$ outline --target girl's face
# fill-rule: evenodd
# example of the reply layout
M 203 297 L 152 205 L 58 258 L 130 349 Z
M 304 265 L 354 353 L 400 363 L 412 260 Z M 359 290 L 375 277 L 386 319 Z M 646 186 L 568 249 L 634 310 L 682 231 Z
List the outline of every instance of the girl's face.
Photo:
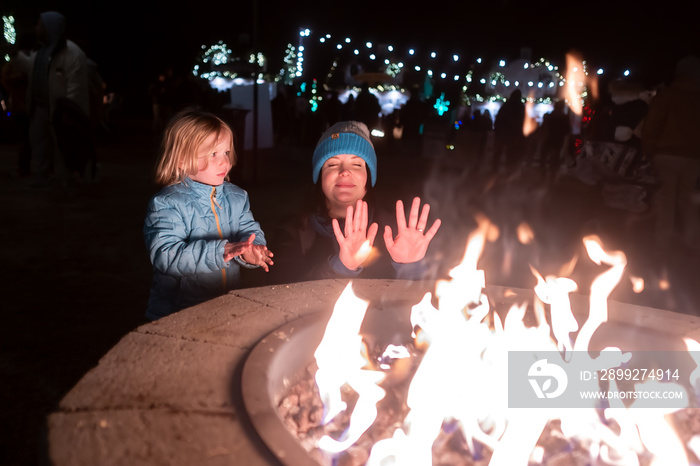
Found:
M 220 136 L 213 132 L 204 142 L 200 147 L 197 155 L 198 159 L 198 173 L 189 175 L 193 180 L 207 185 L 216 186 L 223 184 L 224 180 L 231 168 L 230 155 L 231 139 L 227 134 L 223 133 Z
M 324 164 L 321 170 L 321 178 L 322 190 L 325 196 L 328 207 L 332 211 L 336 208 L 355 204 L 357 200 L 363 199 L 367 192 L 366 186 L 367 182 L 367 171 L 365 161 L 360 157 L 350 154 L 343 154 L 329 158 Z

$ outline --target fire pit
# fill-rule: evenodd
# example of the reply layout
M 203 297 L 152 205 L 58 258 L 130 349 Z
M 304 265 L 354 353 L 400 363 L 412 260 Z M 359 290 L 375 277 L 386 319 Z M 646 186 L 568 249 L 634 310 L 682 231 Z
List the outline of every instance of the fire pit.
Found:
M 339 298 L 348 284 L 348 280 L 320 280 L 289 285 L 242 289 L 135 329 L 114 346 L 66 395 L 47 420 L 49 461 L 56 466 L 130 464 L 182 466 L 200 464 L 267 466 L 281 462 L 302 464 L 314 461 L 286 429 L 276 408 L 282 394 L 276 390 L 291 386 L 296 379 L 304 377 L 307 365 L 313 362 L 313 350 L 322 336 L 319 327 L 325 327 Z M 596 350 L 611 344 L 629 350 L 661 350 L 676 349 L 683 337 L 700 338 L 700 317 L 608 301 L 608 321 L 593 335 L 589 347 Z M 351 286 L 359 297 L 371 303 L 366 315 L 366 330 L 374 318 L 400 313 L 405 324 L 409 307 L 419 302 L 425 291 L 436 290 L 436 283 L 417 283 L 398 280 L 354 280 Z M 485 290 L 498 313 L 522 297 L 533 298 L 533 291 L 486 285 Z M 584 293 L 569 295 L 576 320 L 585 322 L 590 297 Z M 274 340 L 280 345 L 255 367 L 254 358 L 263 357 L 257 353 Z M 289 350 L 287 344 L 295 346 L 303 357 L 293 361 L 277 358 Z M 286 446 L 275 446 L 274 432 L 287 439 Z M 527 313 L 523 321 L 528 325 L 535 323 Z M 308 349 L 300 344 L 308 338 Z M 284 365 L 293 362 L 287 373 Z
M 394 302 L 376 310 L 371 303 L 340 305 L 347 301 L 363 301 L 353 295 L 350 284 L 339 298 L 332 316 L 325 313 L 308 316 L 280 327 L 261 340 L 251 353 L 244 367 L 242 389 L 245 406 L 258 433 L 279 460 L 289 465 L 366 464 L 404 464 L 409 458 L 417 464 L 431 464 L 431 446 L 436 437 L 409 439 L 412 431 L 427 430 L 435 434 L 435 424 L 447 419 L 443 398 L 458 399 L 461 391 L 491 395 L 472 388 L 480 383 L 473 380 L 461 385 L 462 375 L 444 375 L 451 370 L 422 369 L 428 352 L 415 353 L 405 337 L 414 333 L 435 331 L 429 294 L 420 302 Z M 489 316 L 497 337 L 506 330 L 518 327 L 505 338 L 543 329 L 550 338 L 550 327 L 544 320 L 543 301 L 550 306 L 557 351 L 578 357 L 574 350 L 629 359 L 632 351 L 689 353 L 700 348 L 696 340 L 678 338 L 672 328 L 668 334 L 643 323 L 647 316 L 636 306 L 607 302 L 608 295 L 619 280 L 626 264 L 624 256 L 605 253 L 598 243 L 588 238 L 586 245 L 593 260 L 611 266 L 593 284 L 590 296 L 569 294 L 576 290 L 569 282 L 540 277 L 535 291 L 485 286 L 477 271 L 454 270 L 455 279 L 469 277 L 458 289 L 444 292 L 440 299 L 455 300 L 440 308 L 438 319 L 448 320 L 449 306 L 456 307 L 458 316 L 477 319 L 475 325 Z M 464 429 L 463 442 L 473 448 L 475 440 L 481 443 L 474 459 L 459 464 L 568 464 L 592 454 L 597 464 L 692 464 L 686 458 L 695 456 L 693 444 L 699 441 L 694 410 L 686 410 L 675 422 L 663 417 L 684 408 L 663 411 L 648 409 L 642 414 L 631 415 L 625 410 L 641 406 L 612 400 L 585 407 L 591 410 L 565 413 L 552 431 L 550 422 L 559 419 L 560 412 L 533 409 L 500 420 L 497 415 L 487 421 L 494 424 L 486 431 L 459 416 L 460 406 L 454 406 L 453 428 Z M 400 410 L 402 418 L 388 421 L 396 432 L 380 438 L 356 459 L 340 455 L 372 428 L 387 386 L 380 383 L 394 370 L 388 365 L 384 374 L 375 367 L 378 353 L 371 348 L 385 348 L 389 345 L 404 349 L 413 359 L 411 388 Z M 306 411 L 317 411 L 314 422 L 321 427 L 341 413 L 345 431 L 336 439 L 322 432 L 314 438 L 299 435 L 290 428 L 283 406 L 294 388 L 316 377 L 323 405 L 318 404 L 319 394 L 307 390 L 307 402 Z M 606 432 L 588 442 L 578 426 L 574 448 L 568 443 L 571 419 L 588 423 L 589 413 L 594 410 L 605 413 L 606 421 L 592 419 Z M 348 384 L 356 391 L 356 405 L 333 410 L 333 382 L 324 379 L 330 375 L 338 389 Z M 354 341 L 343 336 L 349 334 L 362 339 L 364 362 L 348 362 L 342 354 Z M 442 339 L 426 342 L 428 350 L 439 346 L 443 360 L 456 355 L 443 348 L 471 349 L 469 344 L 444 344 Z M 439 386 L 429 406 L 416 407 L 413 386 L 422 384 L 424 395 Z M 537 441 L 542 437 L 558 436 L 558 448 L 569 451 L 554 455 Z M 617 435 L 624 438 L 626 429 L 636 425 L 639 433 L 632 445 L 619 444 Z M 569 342 L 555 326 L 558 319 L 565 328 L 565 334 L 576 332 L 576 338 Z M 683 393 L 695 407 L 694 387 L 697 379 L 691 378 L 688 393 Z M 389 449 L 372 462 L 375 447 L 381 443 Z M 473 410 L 482 402 L 490 408 L 491 403 L 476 396 L 469 403 Z M 499 391 L 509 383 L 503 372 L 503 385 L 488 385 L 488 390 Z M 335 366 L 344 367 L 348 371 L 347 380 L 338 375 Z M 557 313 L 563 305 L 569 309 L 569 321 Z M 468 250 L 464 261 L 476 263 L 476 256 Z M 687 430 L 674 437 L 674 422 Z M 449 334 L 444 329 L 433 332 L 442 338 Z M 424 423 L 411 425 L 410 414 Z M 448 322 L 447 328 L 461 325 L 457 320 Z M 494 351 L 487 344 L 476 352 Z M 423 453 L 414 447 L 416 443 L 424 443 Z M 355 417 L 366 394 L 361 414 Z M 618 390 L 614 380 L 608 389 Z M 516 325 L 510 313 L 518 315 Z M 436 377 L 442 384 L 431 384 Z M 484 458 L 479 451 L 489 450 Z M 686 379 L 691 371 L 683 369 Z M 412 452 L 401 460 L 407 449 Z M 674 445 L 658 447 L 663 442 Z M 522 306 L 524 301 L 535 305 Z

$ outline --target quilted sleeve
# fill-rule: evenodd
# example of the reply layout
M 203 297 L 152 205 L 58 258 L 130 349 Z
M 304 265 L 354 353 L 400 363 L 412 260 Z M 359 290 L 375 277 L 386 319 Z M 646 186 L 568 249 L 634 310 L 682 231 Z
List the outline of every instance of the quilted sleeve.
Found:
M 217 271 L 229 266 L 223 259 L 224 249 L 227 239 L 205 239 L 189 240 L 190 229 L 187 218 L 170 197 L 162 197 L 156 196 L 149 202 L 144 227 L 144 237 L 152 265 L 161 272 L 173 276 L 184 276 Z

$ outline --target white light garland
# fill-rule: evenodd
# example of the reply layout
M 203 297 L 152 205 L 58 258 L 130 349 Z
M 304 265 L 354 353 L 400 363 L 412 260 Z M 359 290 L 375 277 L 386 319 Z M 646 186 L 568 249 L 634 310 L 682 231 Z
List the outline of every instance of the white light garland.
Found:
M 16 19 L 12 16 L 2 16 L 3 24 L 3 36 L 5 40 L 8 44 L 13 45 L 16 43 L 16 31 L 14 25 Z
M 371 41 L 357 41 L 365 47 L 351 47 L 347 53 L 381 64 L 381 71 L 386 73 L 392 80 L 398 77 L 406 64 L 398 58 L 410 59 L 409 67 L 416 72 L 424 72 L 429 79 L 450 80 L 461 84 L 463 102 L 503 102 L 515 88 L 520 88 L 530 101 L 537 103 L 550 103 L 558 88 L 563 87 L 566 82 L 558 66 L 543 58 L 533 63 L 522 59 L 507 63 L 505 59 L 495 60 L 493 69 L 484 69 L 485 58 L 477 56 L 472 64 L 466 63 L 459 53 L 442 54 L 434 49 L 421 59 L 416 48 L 407 48 L 404 58 L 392 44 L 376 44 Z M 284 66 L 275 77 L 267 77 L 267 80 L 283 81 L 290 86 L 298 79 L 303 79 L 305 72 L 304 66 L 306 50 L 305 43 L 315 34 L 308 28 L 300 28 L 297 48 L 289 42 L 284 57 Z M 203 79 L 217 80 L 217 86 L 221 87 L 221 78 L 233 79 L 237 75 L 225 70 L 225 65 L 240 59 L 232 59 L 230 50 L 222 41 L 208 48 L 201 46 L 205 50 L 200 62 L 209 66 L 210 70 L 202 71 L 198 63 L 192 72 Z M 339 52 L 355 41 L 348 37 L 331 42 L 332 34 L 326 34 L 313 41 L 314 47 L 335 47 Z M 262 68 L 266 65 L 266 57 L 260 53 L 250 53 L 247 61 Z M 340 52 L 326 74 L 326 79 L 331 79 L 338 71 Z M 311 99 L 316 107 L 323 96 L 318 94 L 314 84 Z M 372 86 L 377 90 L 398 89 L 396 84 Z M 582 88 L 581 99 L 588 95 L 584 84 L 579 83 Z M 8 19 L 3 17 L 5 24 L 5 37 L 7 41 Z M 597 75 L 603 74 L 603 68 L 598 68 Z M 625 76 L 629 76 L 631 71 L 625 70 Z M 425 67 L 427 61 L 433 64 L 429 67 Z M 258 77 L 265 79 L 264 72 Z M 473 89 L 469 86 L 484 86 Z M 487 97 L 480 93 L 485 91 Z

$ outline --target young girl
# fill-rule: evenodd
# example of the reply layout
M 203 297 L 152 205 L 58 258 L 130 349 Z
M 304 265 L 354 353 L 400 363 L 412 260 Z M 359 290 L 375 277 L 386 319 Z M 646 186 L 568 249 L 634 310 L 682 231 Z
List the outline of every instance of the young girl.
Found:
M 146 315 L 148 319 L 155 320 L 182 309 L 215 297 L 237 287 L 240 276 L 240 266 L 248 268 L 261 267 L 267 272 L 272 264 L 272 254 L 267 248 L 264 234 L 250 211 L 248 195 L 243 189 L 228 182 L 228 174 L 235 162 L 232 131 L 228 125 L 216 116 L 201 111 L 185 110 L 174 117 L 165 130 L 161 154 L 156 171 L 156 183 L 165 187 L 149 201 L 143 233 L 153 267 L 153 280 Z
M 407 220 L 402 201 L 397 201 L 394 215 L 379 209 L 374 199 L 373 188 L 377 179 L 377 160 L 367 127 L 362 122 L 348 121 L 335 124 L 322 135 L 315 149 L 312 160 L 312 175 L 315 186 L 312 200 L 305 205 L 305 209 L 276 231 L 272 239 L 277 253 L 275 270 L 270 275 L 270 283 L 282 283 L 325 278 L 385 278 L 424 279 L 428 268 L 425 258 L 427 250 L 441 223 L 438 218 L 428 229 L 429 204 L 422 207 L 420 199 L 414 197 Z M 379 224 L 383 225 L 383 234 L 378 234 Z

